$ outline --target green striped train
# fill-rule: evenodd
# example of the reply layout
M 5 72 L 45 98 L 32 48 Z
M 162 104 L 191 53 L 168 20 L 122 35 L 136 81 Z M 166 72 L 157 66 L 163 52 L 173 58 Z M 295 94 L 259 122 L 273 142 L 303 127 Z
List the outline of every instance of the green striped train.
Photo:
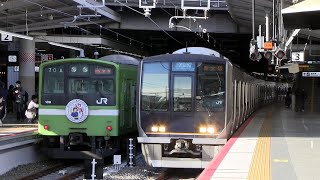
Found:
M 92 59 L 78 58 L 57 60 L 41 64 L 39 74 L 39 125 L 38 130 L 39 134 L 44 136 L 45 151 L 53 158 L 62 159 L 90 159 L 95 158 L 100 160 L 115 153 L 126 139 L 124 137 L 137 131 L 136 124 L 136 110 L 135 95 L 137 75 L 137 69 L 139 61 L 131 57 L 122 55 L 112 55 L 97 59 Z

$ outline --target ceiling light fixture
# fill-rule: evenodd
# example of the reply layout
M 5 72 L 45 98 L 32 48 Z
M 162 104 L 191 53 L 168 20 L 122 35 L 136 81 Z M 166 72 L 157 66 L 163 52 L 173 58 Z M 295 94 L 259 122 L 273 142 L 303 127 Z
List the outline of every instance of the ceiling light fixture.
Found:
M 54 42 L 47 42 L 51 45 L 52 45 L 68 49 L 71 49 L 76 50 L 80 52 L 80 57 L 85 57 L 84 54 L 84 49 L 79 48 L 72 46 L 67 45 Z

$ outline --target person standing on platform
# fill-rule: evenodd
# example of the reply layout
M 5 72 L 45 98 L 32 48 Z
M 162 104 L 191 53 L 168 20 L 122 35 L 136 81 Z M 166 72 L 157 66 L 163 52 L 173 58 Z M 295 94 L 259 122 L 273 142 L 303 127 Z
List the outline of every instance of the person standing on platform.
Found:
M 285 103 L 286 107 L 288 107 L 288 109 L 291 105 L 292 99 L 291 98 L 292 94 L 292 90 L 291 87 L 289 87 L 287 93 L 286 92 Z
M 8 90 L 7 103 L 6 102 L 7 106 L 7 113 L 14 113 L 14 97 L 13 90 L 14 86 L 12 85 L 10 85 Z
M 5 87 L 5 85 L 1 80 L 0 83 L 0 97 L 1 95 L 0 102 L 0 122 L 1 120 L 2 122 L 5 117 L 6 113 L 6 109 L 7 97 L 8 93 Z
M 297 103 L 296 110 L 297 112 L 301 111 L 299 112 L 304 112 L 304 109 L 305 101 L 307 97 L 307 95 L 304 88 L 302 89 L 297 91 L 296 93 Z
M 21 87 L 21 82 L 19 81 L 16 82 L 16 86 L 13 90 L 13 93 L 15 98 L 15 102 L 17 117 L 17 122 L 23 122 L 24 120 L 25 104 L 26 104 L 28 100 L 26 91 Z

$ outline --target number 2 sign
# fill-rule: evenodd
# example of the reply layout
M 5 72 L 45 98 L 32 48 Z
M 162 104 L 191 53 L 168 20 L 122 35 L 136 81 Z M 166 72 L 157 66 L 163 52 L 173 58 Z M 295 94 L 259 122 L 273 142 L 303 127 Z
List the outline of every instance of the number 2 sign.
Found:
M 13 37 L 9 35 L 5 34 L 1 34 L 1 41 L 7 41 L 8 42 L 13 40 Z

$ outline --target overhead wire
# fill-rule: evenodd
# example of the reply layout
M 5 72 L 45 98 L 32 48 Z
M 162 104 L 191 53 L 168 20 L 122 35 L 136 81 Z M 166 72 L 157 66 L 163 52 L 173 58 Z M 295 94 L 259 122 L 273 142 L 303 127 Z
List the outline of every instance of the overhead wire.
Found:
M 203 37 L 197 34 L 197 36 L 201 38 L 203 40 L 207 42 L 208 44 L 212 45 L 214 45 L 210 43 L 210 36 L 213 40 L 214 38 L 209 34 L 208 38 L 209 40 L 204 39 Z M 182 13 L 183 11 L 180 7 L 175 4 L 170 0 L 168 0 L 175 8 L 176 9 L 180 10 Z M 174 16 L 172 15 L 169 13 L 171 16 Z M 193 32 L 198 33 L 196 31 Z M 165 10 L 162 8 L 161 8 L 161 9 Z M 166 12 L 168 13 L 169 12 L 165 11 Z
M 153 23 L 168 36 L 172 39 L 179 43 L 179 44 L 183 45 L 183 43 L 182 43 L 178 40 L 172 36 L 166 31 L 157 24 L 152 18 L 148 17 L 149 20 Z M 115 1 L 124 6 L 134 11 L 135 12 L 139 13 L 139 14 L 144 16 L 144 13 L 141 12 L 121 2 L 117 0 L 115 0 Z

